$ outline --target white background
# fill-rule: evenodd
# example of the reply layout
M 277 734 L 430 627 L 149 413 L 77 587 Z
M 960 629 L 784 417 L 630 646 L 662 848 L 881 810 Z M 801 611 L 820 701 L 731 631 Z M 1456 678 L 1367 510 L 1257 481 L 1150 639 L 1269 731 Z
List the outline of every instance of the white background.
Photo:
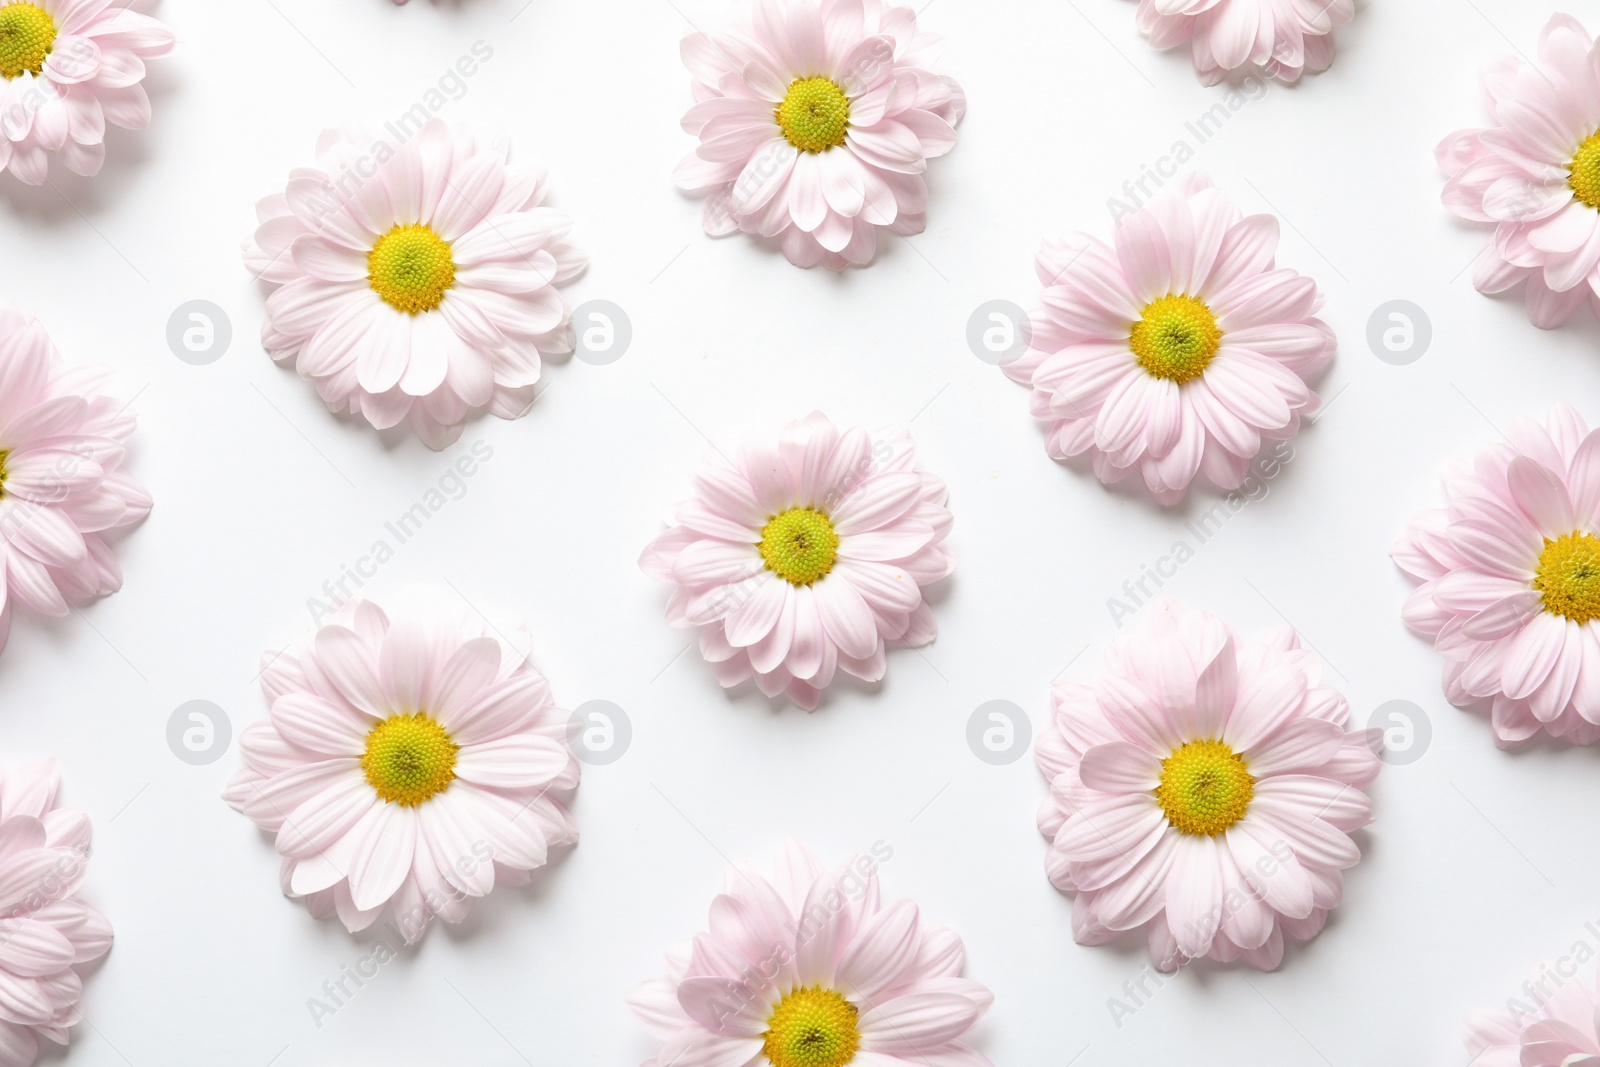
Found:
M 1549 0 L 1401 0 L 1362 4 L 1331 72 L 1248 103 L 1195 158 L 1247 211 L 1276 210 L 1286 222 L 1279 261 L 1318 278 L 1343 348 L 1320 390 L 1337 401 L 1294 442 L 1295 459 L 1166 588 L 1252 632 L 1290 620 L 1323 655 L 1361 722 L 1386 700 L 1413 700 L 1431 720 L 1432 747 L 1375 784 L 1377 819 L 1327 932 L 1273 974 L 1193 968 L 1116 1026 L 1107 1002 L 1145 967 L 1142 946 L 1083 948 L 1071 943 L 1068 901 L 1047 885 L 1034 815 L 1045 788 L 1030 758 L 994 768 L 967 749 L 967 717 L 985 700 L 1014 700 L 1042 730 L 1057 673 L 1089 677 L 1114 626 L 1105 601 L 1164 554 L 1207 498 L 1168 512 L 1049 461 L 1021 390 L 966 348 L 967 316 L 986 299 L 1037 300 L 1032 260 L 1042 234 L 1069 227 L 1108 231 L 1107 198 L 1163 155 L 1226 90 L 1198 85 L 1185 53 L 1155 54 L 1135 32 L 1132 0 L 933 0 L 922 16 L 971 99 L 956 151 L 933 165 L 929 231 L 843 276 L 800 270 L 743 238 L 710 241 L 668 175 L 691 142 L 676 123 L 689 98 L 676 40 L 718 4 L 662 0 L 412 0 L 166 0 L 180 50 L 151 76 L 154 128 L 112 134 L 105 172 L 34 191 L 0 178 L 2 295 L 43 320 L 68 360 L 110 363 L 141 421 L 129 465 L 154 491 L 154 514 L 121 545 L 125 590 L 57 623 L 19 616 L 0 662 L 0 757 L 60 758 L 67 801 L 94 816 L 97 850 L 85 892 L 115 923 L 117 946 L 90 978 L 70 1062 L 82 1067 L 633 1064 L 653 1051 L 623 1006 L 629 989 L 658 971 L 660 949 L 700 929 L 728 858 L 762 858 L 788 833 L 835 859 L 885 841 L 884 887 L 965 935 L 970 973 L 997 993 L 977 1041 L 999 1065 L 1459 1065 L 1462 1013 L 1506 999 L 1538 960 L 1566 954 L 1600 915 L 1596 753 L 1544 747 L 1500 754 L 1485 723 L 1442 700 L 1438 659 L 1397 617 L 1408 586 L 1386 557 L 1407 516 L 1438 501 L 1438 467 L 1561 398 L 1600 419 L 1600 329 L 1586 317 L 1553 334 L 1532 329 L 1518 303 L 1479 297 L 1465 271 L 1485 236 L 1447 216 L 1431 148 L 1449 130 L 1485 122 L 1478 72 L 1513 46 L 1532 54 Z M 238 754 L 194 768 L 167 749 L 166 720 L 186 700 L 216 701 L 238 729 L 264 714 L 256 662 L 309 628 L 308 603 L 479 440 L 494 457 L 366 587 L 381 602 L 421 588 L 532 624 L 540 663 L 564 706 L 608 698 L 631 716 L 633 747 L 614 765 L 586 769 L 576 806 L 584 841 L 529 891 L 499 890 L 461 928 L 438 927 L 317 1028 L 306 1002 L 373 947 L 281 897 L 271 844 L 218 798 Z M 263 299 L 238 260 L 255 202 L 310 159 L 317 130 L 350 115 L 389 120 L 413 104 L 480 39 L 494 55 L 442 115 L 504 127 L 522 157 L 543 161 L 593 263 L 570 296 L 615 301 L 633 318 L 633 348 L 613 366 L 560 365 L 528 418 L 479 421 L 444 455 L 330 417 L 308 384 L 274 366 L 257 345 Z M 815 715 L 720 690 L 634 561 L 712 438 L 722 445 L 815 408 L 868 426 L 910 421 L 926 466 L 950 481 L 958 568 L 937 602 L 940 638 L 924 652 L 894 652 L 881 687 L 838 687 Z M 168 315 L 191 298 L 216 301 L 233 319 L 234 348 L 211 367 L 180 363 L 164 340 Z M 1434 347 L 1410 367 L 1380 363 L 1364 341 L 1368 316 L 1389 299 L 1414 300 L 1432 317 Z

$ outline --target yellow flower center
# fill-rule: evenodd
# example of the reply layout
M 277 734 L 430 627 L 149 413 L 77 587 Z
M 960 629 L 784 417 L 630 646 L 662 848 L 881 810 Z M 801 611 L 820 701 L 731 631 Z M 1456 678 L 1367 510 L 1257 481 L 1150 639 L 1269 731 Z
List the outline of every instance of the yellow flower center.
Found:
M 1583 140 L 1569 164 L 1569 184 L 1577 200 L 1590 207 L 1600 209 L 1600 131 Z
M 764 1036 L 763 1053 L 771 1067 L 842 1067 L 853 1060 L 860 1045 L 857 1018 L 857 1008 L 836 991 L 816 986 L 796 988 L 785 995 L 774 1010 Z
M 784 99 L 776 108 L 776 120 L 786 139 L 800 151 L 819 152 L 845 144 L 850 108 L 849 100 L 843 90 L 827 77 L 810 77 L 793 81 Z
M 42 8 L 32 3 L 18 2 L 0 8 L 0 74 L 8 80 L 15 79 L 25 72 L 40 75 L 47 56 L 51 53 L 58 32 L 52 17 Z
M 1544 611 L 1583 624 L 1600 617 L 1600 539 L 1591 534 L 1575 532 L 1553 540 L 1547 539 L 1539 558 L 1532 587 L 1541 593 Z
M 433 310 L 442 302 L 445 292 L 454 285 L 456 269 L 450 245 L 426 225 L 413 224 L 395 226 L 380 238 L 368 255 L 369 283 L 385 302 L 398 310 L 412 314 Z
M 1140 366 L 1151 376 L 1171 380 L 1181 385 L 1202 375 L 1219 348 L 1222 334 L 1211 311 L 1205 303 L 1195 297 L 1168 294 L 1150 303 L 1143 309 L 1142 316 L 1132 327 L 1129 342 Z
M 1176 749 L 1163 762 L 1156 797 L 1170 824 L 1182 833 L 1197 836 L 1214 836 L 1225 831 L 1243 817 L 1253 796 L 1254 779 L 1248 771 L 1244 760 L 1222 741 L 1207 740 L 1189 742 Z
M 783 512 L 771 519 L 762 529 L 759 551 L 768 569 L 795 586 L 809 585 L 827 575 L 834 564 L 840 539 L 826 514 L 814 508 L 796 507 Z
M 0 449 L 0 500 L 6 496 L 5 487 L 5 483 L 8 476 L 7 463 L 9 456 L 9 450 Z
M 381 722 L 369 732 L 361 764 L 367 780 L 383 800 L 409 807 L 417 806 L 446 789 L 455 777 L 454 769 L 459 748 L 444 728 L 425 712 L 397 714 Z

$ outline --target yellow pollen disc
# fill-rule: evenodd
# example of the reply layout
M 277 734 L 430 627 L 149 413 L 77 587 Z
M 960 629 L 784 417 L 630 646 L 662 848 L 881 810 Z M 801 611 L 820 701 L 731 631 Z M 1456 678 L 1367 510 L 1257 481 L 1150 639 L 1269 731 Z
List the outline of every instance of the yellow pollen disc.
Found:
M 7 464 L 9 456 L 9 450 L 0 449 L 0 499 L 2 499 L 7 495 L 5 491 L 5 483 L 8 475 Z
M 785 995 L 774 1010 L 764 1035 L 763 1053 L 771 1067 L 842 1067 L 853 1060 L 860 1044 L 856 1007 L 837 992 L 817 986 L 796 988 Z
M 417 806 L 446 789 L 455 777 L 454 769 L 459 747 L 441 725 L 427 714 L 420 712 L 415 714 L 397 714 L 381 722 L 369 732 L 361 765 L 368 781 L 383 800 L 409 807 Z
M 850 110 L 849 101 L 842 88 L 824 76 L 793 80 L 784 99 L 776 108 L 776 120 L 786 139 L 799 150 L 816 153 L 845 144 Z
M 768 569 L 795 586 L 809 585 L 826 576 L 835 562 L 839 539 L 827 514 L 813 508 L 797 507 L 783 512 L 771 519 L 762 529 L 759 551 Z
M 21 2 L 0 7 L 0 73 L 9 81 L 26 72 L 39 75 L 57 37 L 57 28 L 51 16 L 42 8 L 32 3 Z
M 1539 558 L 1532 587 L 1542 593 L 1543 611 L 1583 624 L 1600 617 L 1600 539 L 1590 534 L 1575 532 L 1553 540 L 1547 539 Z
M 1583 140 L 1569 164 L 1569 183 L 1577 200 L 1590 207 L 1600 209 L 1600 131 Z
M 1142 316 L 1132 327 L 1129 342 L 1140 366 L 1151 376 L 1171 380 L 1181 385 L 1202 375 L 1219 348 L 1222 334 L 1212 313 L 1205 303 L 1194 297 L 1169 294 L 1150 303 L 1143 309 Z
M 1254 780 L 1241 757 L 1222 741 L 1205 740 L 1185 743 L 1162 761 L 1162 771 L 1155 795 L 1170 824 L 1182 833 L 1197 836 L 1214 836 L 1225 831 L 1243 817 L 1253 796 Z
M 398 310 L 412 314 L 433 310 L 442 302 L 445 292 L 454 285 L 456 269 L 450 245 L 425 224 L 397 225 L 379 239 L 368 255 L 369 283 L 385 302 Z

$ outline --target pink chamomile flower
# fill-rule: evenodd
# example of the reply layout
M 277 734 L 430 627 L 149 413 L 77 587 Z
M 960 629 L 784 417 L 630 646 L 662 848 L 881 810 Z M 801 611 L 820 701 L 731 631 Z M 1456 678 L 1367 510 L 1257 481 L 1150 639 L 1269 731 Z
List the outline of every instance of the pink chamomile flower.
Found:
M 961 976 L 965 962 L 964 943 L 952 930 L 925 921 L 913 901 L 881 902 L 877 866 L 893 852 L 882 843 L 836 870 L 826 870 L 808 850 L 790 841 L 772 875 L 745 866 L 729 873 L 725 891 L 711 902 L 708 930 L 667 952 L 668 975 L 643 984 L 629 1000 L 634 1014 L 662 1047 L 643 1067 L 991 1067 L 991 1062 L 965 1040 L 994 1000 L 986 986 Z
M 428 617 L 391 621 L 375 604 L 347 604 L 299 650 L 264 657 L 262 684 L 271 712 L 240 735 L 243 765 L 226 786 L 224 800 L 275 837 L 284 895 L 304 900 L 315 918 L 337 917 L 351 933 L 366 929 L 387 914 L 392 930 L 409 944 L 422 938 L 435 916 L 453 924 L 466 917 L 471 903 L 499 885 L 526 886 L 554 850 L 577 843 L 577 829 L 567 809 L 580 772 L 567 741 L 569 716 L 554 706 L 545 678 L 530 665 L 526 648 L 514 648 L 476 616 L 459 621 Z
M 468 127 L 447 125 L 435 117 L 414 130 L 389 126 L 380 132 L 360 127 L 325 131 L 319 141 L 317 166 L 294 170 L 284 190 L 257 203 L 259 226 L 243 250 L 246 266 L 271 287 L 262 332 L 263 348 L 312 382 L 330 411 L 358 416 L 379 430 L 408 422 L 427 447 L 441 449 L 458 440 L 468 419 L 485 411 L 509 420 L 527 414 L 536 396 L 543 359 L 568 355 L 574 348 L 569 306 L 559 288 L 582 272 L 588 260 L 567 238 L 573 220 L 545 205 L 545 172 L 508 159 L 509 145 Z
M 122 587 L 122 573 L 109 538 L 144 519 L 152 501 L 144 486 L 123 467 L 125 449 L 137 422 L 124 403 L 101 393 L 108 369 L 66 366 L 40 322 L 0 300 L 0 647 L 9 636 L 13 604 L 45 616 L 60 617 Z
M 777 241 L 792 264 L 841 270 L 873 261 L 883 228 L 904 236 L 923 232 L 929 194 L 923 175 L 929 159 L 949 153 L 967 102 L 955 80 L 932 72 L 941 39 L 918 31 L 915 11 L 874 0 L 755 0 L 737 7 L 723 27 L 683 38 L 681 54 L 692 75 L 695 101 L 681 123 L 700 143 L 677 167 L 674 178 L 682 191 L 705 196 L 703 227 L 714 237 L 740 231 Z
M 1542 732 L 1577 745 L 1600 741 L 1600 430 L 1592 431 L 1573 409 L 1556 406 L 1542 423 L 1523 418 L 1469 463 L 1455 462 L 1444 473 L 1445 507 L 1417 514 L 1391 551 L 1397 564 L 1420 583 L 1403 606 L 1402 617 L 1412 630 L 1430 639 L 1445 660 L 1444 691 L 1457 706 L 1487 708 L 1498 744 L 1515 749 Z
M 871 683 L 885 676 L 887 645 L 921 646 L 933 641 L 937 629 L 923 588 L 949 575 L 954 563 L 943 543 L 952 525 L 944 481 L 917 468 L 916 448 L 905 430 L 840 429 L 818 412 L 790 424 L 776 440 L 752 441 L 732 459 L 717 452 L 694 475 L 692 495 L 670 513 L 669 526 L 644 552 L 639 561 L 646 574 L 674 585 L 665 613 L 672 626 L 698 629 L 700 650 L 722 685 L 730 688 L 752 678 L 769 698 L 782 693 L 810 711 L 839 670 Z
M 114 0 L 0 0 L 0 161 L 0 169 L 33 186 L 46 181 L 50 156 L 55 156 L 73 173 L 90 177 L 100 172 L 105 156 L 104 136 L 107 125 L 140 130 L 150 122 L 151 104 L 142 83 L 146 73 L 145 60 L 168 56 L 175 42 L 171 31 L 157 20 Z
M 0 990 L 4 990 L 4 1009 L 0 1013 L 0 1067 L 30 1067 L 39 1056 L 43 1042 L 67 1046 L 71 1029 L 82 1020 L 83 979 L 76 968 L 104 956 L 112 946 L 112 928 L 101 913 L 78 898 L 91 853 L 92 827 L 84 811 L 56 806 L 61 774 L 54 760 L 43 760 L 0 775 L 0 941 Z
M 1279 965 L 1287 942 L 1314 938 L 1342 897 L 1342 873 L 1360 860 L 1351 834 L 1370 822 L 1370 800 L 1362 790 L 1379 772 L 1380 731 L 1346 731 L 1350 707 L 1338 692 L 1320 684 L 1320 664 L 1287 627 L 1260 642 L 1244 643 L 1225 623 L 1203 612 L 1168 603 L 1155 606 L 1139 630 L 1113 639 L 1094 685 L 1061 682 L 1053 689 L 1054 722 L 1036 746 L 1036 758 L 1051 788 L 1039 814 L 1039 828 L 1051 842 L 1046 867 L 1052 884 L 1073 897 L 1072 929 L 1079 944 L 1100 945 L 1138 930 L 1156 967 L 1166 972 L 1201 958 L 1271 970 Z
M 1137 475 L 1156 500 L 1167 506 L 1180 501 L 1198 476 L 1227 492 L 1241 487 L 1264 441 L 1291 439 L 1319 402 L 1305 380 L 1328 366 L 1337 344 L 1330 326 L 1314 316 L 1323 300 L 1313 280 L 1275 264 L 1279 225 L 1271 215 L 1244 216 L 1204 175 L 1195 175 L 1120 220 L 1110 245 L 1084 232 L 1044 241 L 1036 268 L 1044 284 L 1043 309 L 1032 316 L 1027 352 L 1001 367 L 1008 376 L 1032 388 L 1031 411 L 1045 424 L 1047 452 L 1060 461 L 1087 454 L 1097 477 L 1107 485 Z
M 1600 46 L 1573 16 L 1557 13 L 1541 33 L 1536 61 L 1507 55 L 1485 73 L 1484 86 L 1492 127 L 1457 131 L 1441 141 L 1435 154 L 1448 177 L 1442 202 L 1461 219 L 1493 225 L 1495 233 L 1474 264 L 1473 281 L 1480 293 L 1500 294 L 1521 285 L 1527 314 L 1534 325 L 1547 330 L 1562 325 L 1585 304 L 1600 314 Z

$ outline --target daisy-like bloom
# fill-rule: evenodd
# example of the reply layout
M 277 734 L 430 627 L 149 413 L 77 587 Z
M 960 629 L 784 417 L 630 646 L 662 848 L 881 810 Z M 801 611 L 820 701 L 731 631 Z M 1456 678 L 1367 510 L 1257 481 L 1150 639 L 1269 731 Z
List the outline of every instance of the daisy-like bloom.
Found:
M 1467 1067 L 1592 1067 L 1600 1062 L 1600 997 L 1594 983 L 1577 977 L 1570 969 L 1570 961 L 1543 964 L 1504 1007 L 1476 1011 L 1465 1019 L 1463 1038 L 1471 1059 Z
M 643 1067 L 988 1067 L 990 1060 L 961 1041 L 991 1005 L 993 994 L 977 982 L 960 977 L 966 957 L 961 939 L 949 929 L 923 922 L 913 902 L 880 903 L 876 858 L 860 854 L 838 871 L 827 872 L 809 851 L 790 841 L 772 878 L 753 868 L 730 872 L 725 891 L 711 903 L 709 930 L 667 953 L 668 975 L 642 985 L 629 1000 L 636 1016 L 663 1047 Z
M 1446 507 L 1418 514 L 1391 551 L 1397 565 L 1421 582 L 1406 601 L 1402 617 L 1412 630 L 1431 639 L 1445 659 L 1444 689 L 1451 702 L 1462 707 L 1488 707 L 1498 744 L 1517 748 L 1542 731 L 1579 745 L 1600 741 L 1600 429 L 1592 433 L 1575 410 L 1558 405 L 1543 423 L 1520 419 L 1501 441 L 1480 452 L 1471 466 L 1457 464 L 1444 473 Z
M 941 38 L 917 31 L 915 11 L 876 0 L 758 0 L 736 10 L 722 30 L 685 36 L 680 52 L 692 76 L 695 101 L 681 123 L 700 143 L 676 168 L 675 179 L 682 190 L 706 196 L 703 225 L 715 237 L 739 231 L 777 240 L 791 263 L 807 268 L 820 263 L 836 271 L 872 261 L 882 227 L 904 236 L 923 232 L 928 192 L 923 176 L 929 159 L 950 152 L 967 102 L 955 80 L 931 72 Z
M 1571 15 L 1557 14 L 1541 34 L 1536 62 L 1509 55 L 1488 70 L 1484 81 L 1493 127 L 1457 131 L 1440 142 L 1436 155 L 1448 178 L 1442 201 L 1458 217 L 1495 226 L 1494 237 L 1474 265 L 1474 283 L 1480 292 L 1497 295 L 1523 283 L 1526 312 L 1535 326 L 1548 329 L 1562 324 L 1585 303 L 1600 310 L 1600 52 L 1593 37 Z
M 1360 859 L 1350 834 L 1370 821 L 1370 800 L 1361 790 L 1379 771 L 1380 730 L 1346 731 L 1350 707 L 1338 691 L 1319 685 L 1321 666 L 1287 627 L 1258 643 L 1243 643 L 1225 623 L 1204 613 L 1168 603 L 1155 608 L 1140 631 L 1113 640 L 1096 684 L 1059 683 L 1053 691 L 1054 721 L 1035 749 L 1038 762 L 1051 787 L 1039 815 L 1040 830 L 1051 842 L 1046 870 L 1054 886 L 1073 896 L 1074 939 L 1096 945 L 1142 928 L 1153 964 L 1167 972 L 1199 957 L 1271 970 L 1280 963 L 1286 942 L 1314 938 L 1342 896 L 1342 872 Z
M 1156 49 L 1167 49 L 1189 42 L 1197 73 L 1204 84 L 1213 85 L 1238 72 L 1256 70 L 1285 83 L 1297 82 L 1305 72 L 1322 73 L 1331 65 L 1335 52 L 1334 29 L 1353 20 L 1355 0 L 1140 0 L 1136 21 Z
M 0 119 L 0 172 L 8 169 L 22 182 L 37 186 L 46 180 L 50 155 L 56 155 L 73 174 L 97 175 L 105 159 L 104 134 L 107 123 L 132 130 L 147 126 L 151 116 L 150 102 L 142 84 L 146 60 L 167 56 L 175 43 L 171 31 L 156 19 L 111 0 L 0 0 Z
M 936 625 L 921 588 L 950 574 L 954 562 L 942 544 L 952 524 L 944 481 L 917 469 L 915 447 L 905 430 L 840 429 L 818 412 L 790 424 L 777 441 L 751 442 L 733 462 L 719 454 L 709 457 L 694 478 L 694 494 L 673 511 L 669 527 L 643 553 L 639 562 L 647 574 L 676 586 L 665 611 L 671 625 L 699 629 L 700 650 L 725 688 L 752 678 L 767 697 L 785 693 L 798 705 L 812 711 L 839 669 L 866 681 L 879 681 L 886 671 L 886 643 L 918 647 L 934 640 Z
M 1029 350 L 1002 368 L 1011 378 L 1032 387 L 1031 411 L 1046 424 L 1046 450 L 1058 461 L 1090 453 L 1094 473 L 1107 485 L 1137 473 L 1156 500 L 1169 505 L 1181 500 L 1198 474 L 1225 491 L 1241 486 L 1264 440 L 1290 439 L 1319 402 L 1304 380 L 1330 363 L 1337 344 L 1329 326 L 1313 316 L 1323 302 L 1314 281 L 1273 263 L 1280 228 L 1272 215 L 1243 216 L 1203 175 L 1195 175 L 1119 223 L 1110 246 L 1085 232 L 1044 243 L 1037 261 L 1045 308 L 1033 316 Z
M 0 987 L 5 990 L 5 1010 L 0 1015 L 0 1067 L 29 1067 L 38 1057 L 41 1039 L 66 1046 L 71 1028 L 81 1020 L 82 979 L 74 967 L 102 957 L 112 946 L 112 929 L 102 914 L 76 897 L 86 872 L 93 833 L 86 813 L 56 806 L 61 774 L 53 759 L 31 764 L 0 777 L 0 955 Z
M 407 420 L 427 446 L 440 450 L 458 439 L 468 418 L 485 410 L 507 420 L 526 414 L 534 399 L 543 357 L 565 355 L 574 349 L 568 302 L 556 288 L 580 274 L 588 261 L 566 238 L 573 220 L 543 204 L 545 172 L 508 160 L 508 144 L 434 118 L 397 147 L 392 126 L 381 133 L 357 127 L 323 132 L 316 167 L 295 169 L 284 191 L 258 202 L 259 227 L 243 252 L 250 271 L 277 288 L 268 296 L 261 343 L 276 360 L 287 361 L 314 384 L 331 411 L 358 415 L 380 430 Z
M 152 502 L 144 487 L 122 467 L 124 448 L 137 422 L 121 402 L 100 394 L 109 370 L 66 366 L 39 321 L 0 301 L 0 647 L 9 635 L 13 603 L 43 615 L 58 617 L 120 588 L 123 575 L 106 535 L 142 520 Z
M 545 678 L 518 652 L 489 634 L 481 622 L 391 621 L 370 601 L 347 606 L 299 652 L 265 657 L 262 686 L 271 704 L 270 717 L 247 728 L 239 740 L 245 763 L 226 786 L 225 800 L 275 836 L 284 894 L 303 899 L 318 919 L 336 915 L 352 933 L 367 928 L 389 908 L 391 926 L 409 943 L 421 938 L 435 915 L 454 923 L 466 917 L 471 899 L 484 896 L 498 884 L 525 886 L 553 848 L 576 843 L 577 830 L 565 806 L 578 782 L 579 768 L 567 745 L 567 715 L 554 707 Z

